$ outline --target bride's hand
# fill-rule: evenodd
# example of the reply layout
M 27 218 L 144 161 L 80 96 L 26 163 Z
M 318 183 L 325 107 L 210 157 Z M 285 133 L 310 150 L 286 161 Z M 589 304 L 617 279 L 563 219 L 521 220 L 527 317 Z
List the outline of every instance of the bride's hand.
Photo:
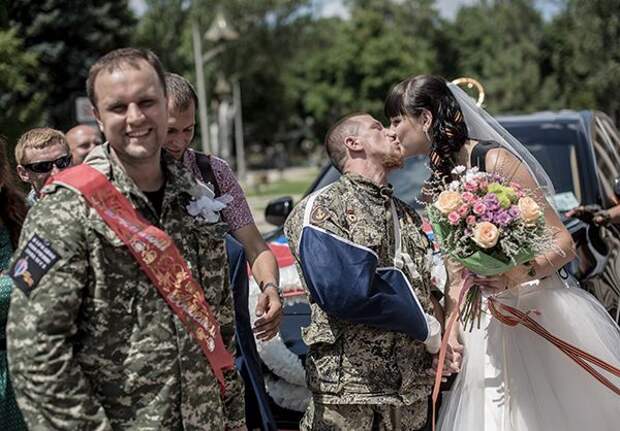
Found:
M 486 294 L 493 295 L 497 294 L 509 289 L 511 287 L 511 281 L 507 278 L 505 274 L 502 274 L 497 276 L 483 277 L 474 277 L 473 282 L 475 285 L 480 286 L 481 290 Z
M 504 273 L 496 276 L 482 277 L 475 276 L 473 281 L 475 285 L 480 286 L 483 292 L 492 295 L 500 293 L 506 290 L 511 289 L 525 282 L 530 278 L 528 274 L 529 268 L 524 265 L 519 265 Z
M 457 373 L 460 371 L 463 357 L 464 348 L 455 337 L 450 337 L 447 346 L 446 355 L 442 371 L 442 381 L 446 381 L 445 377 L 451 376 L 453 373 Z M 432 367 L 427 372 L 431 375 L 435 375 L 438 364 L 438 354 L 433 356 Z
M 450 339 L 448 342 L 448 348 L 446 354 L 446 362 L 447 366 L 444 366 L 444 369 L 447 368 L 451 371 L 456 373 L 460 372 L 463 358 L 464 346 L 454 337 L 450 337 Z

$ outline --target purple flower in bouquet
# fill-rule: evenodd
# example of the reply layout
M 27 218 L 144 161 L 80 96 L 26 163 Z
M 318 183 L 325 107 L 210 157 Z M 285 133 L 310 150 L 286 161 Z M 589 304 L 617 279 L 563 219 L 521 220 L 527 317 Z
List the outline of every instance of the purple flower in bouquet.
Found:
M 520 211 L 518 207 L 519 206 L 513 205 L 508 209 L 508 214 L 514 219 L 516 219 L 520 217 Z
M 484 204 L 486 205 L 488 210 L 492 211 L 496 211 L 500 208 L 500 204 L 498 199 L 496 195 L 493 193 L 488 193 L 483 199 Z
M 487 222 L 492 222 L 494 218 L 494 214 L 492 211 L 488 211 L 486 212 L 480 216 L 480 220 Z
M 501 211 L 497 213 L 496 213 L 494 217 L 494 223 L 503 227 L 506 226 L 512 222 L 513 220 L 508 211 Z

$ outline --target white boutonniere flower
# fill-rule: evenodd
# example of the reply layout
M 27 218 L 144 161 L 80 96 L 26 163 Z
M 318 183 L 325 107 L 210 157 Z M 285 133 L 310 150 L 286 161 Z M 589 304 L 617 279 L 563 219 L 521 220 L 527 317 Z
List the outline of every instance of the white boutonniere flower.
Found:
M 188 212 L 194 219 L 208 223 L 215 223 L 219 221 L 221 217 L 220 213 L 227 205 L 233 201 L 233 197 L 227 193 L 216 198 L 213 190 L 209 185 L 197 180 L 197 185 L 189 191 L 192 199 L 186 208 Z

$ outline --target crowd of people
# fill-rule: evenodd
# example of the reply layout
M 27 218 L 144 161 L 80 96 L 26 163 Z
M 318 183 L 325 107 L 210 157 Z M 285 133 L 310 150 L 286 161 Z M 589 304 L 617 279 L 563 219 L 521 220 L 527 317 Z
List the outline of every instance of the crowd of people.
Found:
M 217 430 L 274 429 L 272 421 L 251 421 L 244 394 L 264 390 L 253 338 L 266 342 L 277 334 L 283 313 L 277 261 L 257 229 L 240 185 L 225 160 L 188 148 L 194 135 L 197 95 L 188 80 L 164 71 L 156 55 L 146 49 L 122 48 L 104 55 L 91 66 L 86 86 L 98 127 L 79 125 L 65 133 L 47 127 L 24 132 L 15 146 L 16 175 L 32 189 L 26 198 L 15 182 L 3 141 L 0 150 L 0 321 L 3 325 L 0 349 L 0 411 L 3 429 L 87 430 L 154 429 Z M 310 299 L 311 323 L 302 333 L 309 350 L 305 363 L 307 384 L 313 396 L 300 424 L 301 430 L 425 430 L 434 427 L 428 401 L 436 380 L 458 374 L 436 421 L 440 430 L 491 431 L 617 429 L 620 400 L 620 331 L 592 296 L 570 286 L 556 272 L 574 257 L 574 243 L 551 205 L 544 206 L 544 220 L 557 231 L 554 250 L 496 277 L 473 277 L 487 295 L 526 311 L 541 310 L 540 323 L 549 331 L 608 364 L 604 385 L 546 341 L 520 326 L 509 327 L 485 314 L 483 325 L 472 331 L 457 330 L 441 337 L 448 317 L 457 313 L 463 267 L 446 257 L 449 279 L 444 293 L 431 283 L 432 247 L 417 213 L 394 195 L 387 176 L 411 156 L 428 156 L 433 181 L 448 181 L 455 166 L 489 166 L 534 190 L 541 185 L 511 142 L 495 142 L 480 156 L 480 143 L 497 136 L 483 115 L 442 78 L 418 75 L 396 84 L 384 104 L 389 128 L 366 113 L 350 114 L 333 125 L 325 139 L 326 154 L 343 175 L 333 184 L 305 198 L 295 208 L 284 226 L 300 277 Z M 246 294 L 236 276 L 245 274 L 245 261 L 262 292 L 254 311 L 259 318 L 250 328 Z M 252 369 L 241 380 L 239 363 Z

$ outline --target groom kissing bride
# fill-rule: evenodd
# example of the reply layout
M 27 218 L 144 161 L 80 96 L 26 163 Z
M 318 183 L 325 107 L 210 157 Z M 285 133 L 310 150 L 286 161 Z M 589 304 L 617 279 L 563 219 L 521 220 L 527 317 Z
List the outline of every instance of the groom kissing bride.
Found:
M 389 131 L 367 114 L 356 114 L 339 121 L 326 136 L 326 147 L 331 160 L 343 175 L 337 182 L 307 197 L 295 209 L 286 223 L 286 232 L 311 304 L 311 324 L 302 333 L 310 349 L 306 363 L 308 384 L 314 396 L 300 427 L 305 430 L 421 429 L 427 421 L 426 402 L 432 386 L 427 372 L 437 345 L 443 314 L 430 282 L 430 247 L 415 212 L 394 196 L 386 175 L 402 164 L 402 157 L 428 155 L 432 173 L 428 185 L 450 183 L 455 166 L 474 167 L 520 183 L 541 199 L 541 220 L 555 232 L 552 246 L 526 263 L 492 277 L 468 276 L 483 292 L 481 325 L 468 331 L 458 328 L 445 336 L 447 357 L 443 372 L 462 368 L 440 410 L 437 426 L 441 431 L 481 431 L 616 430 L 620 405 L 620 329 L 592 296 L 558 275 L 558 271 L 574 257 L 574 243 L 548 199 L 554 188 L 544 170 L 525 148 L 457 87 L 436 76 L 416 76 L 396 84 L 386 100 L 385 112 L 391 123 Z M 449 279 L 444 298 L 447 314 L 455 317 L 465 274 L 462 266 L 444 254 Z M 488 313 L 487 300 L 512 311 L 520 318 Z M 462 367 L 460 363 L 461 343 L 465 346 Z
M 293 211 L 286 223 L 285 230 L 311 303 L 311 325 L 303 329 L 303 337 L 309 349 L 306 365 L 307 381 L 313 397 L 301 424 L 301 430 L 416 430 L 424 428 L 427 419 L 428 399 L 432 386 L 432 378 L 427 371 L 439 346 L 440 326 L 433 314 L 441 318 L 440 306 L 432 295 L 430 268 L 432 251 L 417 214 L 403 202 L 393 196 L 393 190 L 386 180 L 389 172 L 403 165 L 403 150 L 395 134 L 368 114 L 353 114 L 341 120 L 328 132 L 325 143 L 329 158 L 342 174 L 339 180 L 307 197 Z

